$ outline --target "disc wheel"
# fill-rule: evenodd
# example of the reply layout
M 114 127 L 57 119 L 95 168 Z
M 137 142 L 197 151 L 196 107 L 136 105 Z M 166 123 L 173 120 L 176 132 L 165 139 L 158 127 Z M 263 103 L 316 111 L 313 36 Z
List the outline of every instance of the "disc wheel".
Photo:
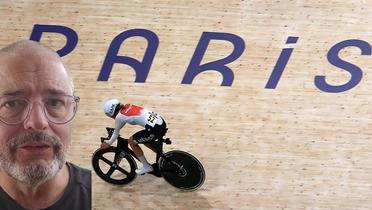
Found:
M 192 155 L 188 153 L 183 151 L 176 150 L 174 151 L 170 151 L 164 154 L 166 157 L 166 159 L 160 157 L 159 164 L 159 168 L 161 174 L 168 183 L 175 187 L 185 191 L 192 191 L 198 188 L 204 183 L 205 179 L 205 171 L 201 163 Z

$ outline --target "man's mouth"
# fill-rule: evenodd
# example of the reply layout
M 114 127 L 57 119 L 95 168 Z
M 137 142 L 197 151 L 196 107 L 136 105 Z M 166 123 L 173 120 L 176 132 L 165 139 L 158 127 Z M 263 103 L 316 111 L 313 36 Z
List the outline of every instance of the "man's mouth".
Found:
M 44 154 L 47 150 L 52 148 L 52 146 L 46 142 L 27 142 L 27 143 L 20 145 L 18 148 L 28 153 L 36 155 L 40 154 Z

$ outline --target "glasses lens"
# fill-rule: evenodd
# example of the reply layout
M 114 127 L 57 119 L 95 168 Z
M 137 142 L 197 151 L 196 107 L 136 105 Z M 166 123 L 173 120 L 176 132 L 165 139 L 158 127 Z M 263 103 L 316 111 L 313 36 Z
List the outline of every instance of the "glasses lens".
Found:
M 29 109 L 29 105 L 28 101 L 24 98 L 13 96 L 3 96 L 5 97 L 0 97 L 0 120 L 5 123 L 8 124 L 17 124 L 23 121 L 27 116 Z
M 63 124 L 69 122 L 74 116 L 76 112 L 77 108 L 77 102 L 76 97 L 72 96 L 58 95 L 56 96 L 51 96 L 43 99 L 45 112 L 46 116 L 48 120 L 56 124 Z

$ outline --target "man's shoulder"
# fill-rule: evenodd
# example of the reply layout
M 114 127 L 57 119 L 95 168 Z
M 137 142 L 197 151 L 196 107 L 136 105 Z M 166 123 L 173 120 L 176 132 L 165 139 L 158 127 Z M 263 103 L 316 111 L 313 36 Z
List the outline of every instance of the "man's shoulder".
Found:
M 82 187 L 89 189 L 91 188 L 91 171 L 85 168 L 83 168 L 74 164 L 70 162 L 67 162 L 67 164 L 71 172 L 72 176 L 74 176 L 74 181 L 75 179 L 76 184 L 82 185 Z
M 78 166 L 72 163 L 68 162 L 66 164 L 68 168 L 70 173 L 70 177 L 68 185 L 66 190 L 60 200 L 53 205 L 53 206 L 47 209 L 53 210 L 60 209 L 83 210 L 87 210 L 91 209 L 91 171 L 87 169 Z

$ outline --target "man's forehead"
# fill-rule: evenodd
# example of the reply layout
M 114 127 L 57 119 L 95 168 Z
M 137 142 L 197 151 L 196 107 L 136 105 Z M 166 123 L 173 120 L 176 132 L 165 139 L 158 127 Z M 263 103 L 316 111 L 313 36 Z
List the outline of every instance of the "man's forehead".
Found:
M 66 92 L 71 95 L 72 89 L 72 84 L 66 71 L 61 61 L 55 57 L 46 55 L 37 54 L 33 54 L 29 52 L 22 52 L 18 54 L 14 54 L 9 56 L 2 56 L 0 59 L 0 77 L 3 81 L 0 85 L 0 94 L 3 92 L 30 92 L 34 91 L 43 92 L 52 92 L 51 90 L 62 92 Z

